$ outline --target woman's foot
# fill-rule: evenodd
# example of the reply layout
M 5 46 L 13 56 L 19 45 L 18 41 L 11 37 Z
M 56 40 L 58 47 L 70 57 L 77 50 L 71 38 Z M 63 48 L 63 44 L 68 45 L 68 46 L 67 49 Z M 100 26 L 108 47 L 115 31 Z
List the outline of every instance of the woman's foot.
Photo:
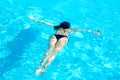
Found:
M 37 69 L 36 72 L 37 77 L 39 74 L 42 74 L 47 70 L 43 67 L 41 67 Z

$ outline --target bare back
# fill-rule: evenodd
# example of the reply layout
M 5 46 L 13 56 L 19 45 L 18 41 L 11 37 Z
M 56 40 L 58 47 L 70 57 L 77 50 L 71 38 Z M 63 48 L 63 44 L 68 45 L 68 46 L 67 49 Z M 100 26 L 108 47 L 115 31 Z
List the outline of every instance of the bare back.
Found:
M 61 28 L 57 30 L 56 34 L 64 35 L 67 36 L 71 33 L 71 29 L 70 28 L 66 29 Z

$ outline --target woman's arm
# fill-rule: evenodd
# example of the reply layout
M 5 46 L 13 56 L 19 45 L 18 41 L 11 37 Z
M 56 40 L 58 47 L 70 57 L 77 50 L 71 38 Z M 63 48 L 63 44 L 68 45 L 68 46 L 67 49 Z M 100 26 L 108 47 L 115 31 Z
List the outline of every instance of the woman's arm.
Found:
M 80 32 L 82 30 L 80 29 L 72 30 L 71 28 L 71 32 Z
M 38 20 L 35 18 L 31 16 L 29 16 L 30 19 L 35 21 L 38 22 L 45 24 L 46 24 L 53 27 L 55 25 L 48 22 L 46 22 L 42 20 Z
M 71 32 L 81 32 L 82 31 L 91 33 L 99 35 L 100 33 L 101 35 L 101 31 L 99 30 L 94 31 L 96 32 L 92 32 L 89 28 L 88 30 L 84 29 L 83 30 L 81 29 L 77 29 L 75 30 L 71 30 Z
M 99 30 L 97 30 L 94 32 L 89 29 L 85 31 L 87 32 L 99 35 L 100 33 L 101 35 L 101 31 Z

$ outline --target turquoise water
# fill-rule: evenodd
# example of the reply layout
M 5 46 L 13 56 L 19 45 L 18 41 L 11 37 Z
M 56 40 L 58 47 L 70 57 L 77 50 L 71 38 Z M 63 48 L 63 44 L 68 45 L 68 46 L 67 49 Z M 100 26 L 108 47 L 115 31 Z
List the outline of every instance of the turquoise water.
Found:
M 0 0 L 0 80 L 120 80 L 120 32 L 119 34 L 120 26 L 120 5 L 119 7 L 120 2 L 119 0 L 113 1 L 115 0 L 58 0 L 31 0 L 27 1 L 23 0 Z M 95 35 L 90 33 L 82 32 L 75 33 L 71 34 L 69 38 L 69 42 L 64 48 L 57 56 L 55 60 L 52 63 L 47 69 L 46 73 L 44 75 L 36 76 L 35 71 L 38 67 L 40 62 L 44 57 L 44 53 L 48 48 L 49 40 L 50 36 L 54 34 L 54 29 L 46 25 L 35 22 L 29 19 L 28 16 L 33 16 L 37 18 L 37 19 L 41 19 L 52 23 L 56 25 L 63 21 L 69 21 L 71 24 L 73 29 L 79 28 L 86 29 L 90 29 L 94 31 L 98 29 L 102 31 L 102 35 Z

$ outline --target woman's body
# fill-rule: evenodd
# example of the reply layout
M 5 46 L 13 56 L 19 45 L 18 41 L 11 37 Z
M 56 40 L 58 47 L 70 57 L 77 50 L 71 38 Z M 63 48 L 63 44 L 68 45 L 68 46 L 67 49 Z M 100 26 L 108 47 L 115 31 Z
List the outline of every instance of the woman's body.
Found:
M 50 39 L 50 43 L 49 48 L 46 52 L 46 54 L 45 52 L 46 56 L 42 61 L 40 66 L 36 71 L 36 73 L 37 75 L 42 72 L 45 72 L 46 69 L 55 58 L 59 51 L 63 49 L 63 48 L 68 42 L 68 37 L 71 32 L 77 32 L 81 30 L 77 29 L 79 30 L 74 30 L 70 29 L 70 23 L 66 22 L 62 22 L 59 26 L 54 26 L 53 24 L 40 20 L 36 20 L 35 18 L 31 17 L 30 16 L 31 19 L 36 21 L 39 22 L 46 24 L 50 26 L 54 27 L 54 28 L 56 31 L 55 35 L 53 35 Z M 90 32 L 89 30 L 88 32 Z
M 45 55 L 46 53 L 46 56 L 41 63 L 40 69 L 42 67 L 44 67 L 44 70 L 47 68 L 54 59 L 59 51 L 63 49 L 63 48 L 68 42 L 68 35 L 70 34 L 65 34 L 67 35 L 63 34 L 63 31 L 58 30 L 55 35 L 54 35 L 50 38 L 50 42 L 49 49 L 50 50 L 46 51 Z M 46 64 L 46 62 L 47 62 L 47 63 Z M 38 70 L 39 72 L 39 69 Z
M 62 29 L 64 28 L 59 28 L 58 30 L 57 28 L 55 35 L 53 35 L 50 39 L 49 49 L 47 50 L 45 54 L 46 54 L 46 56 L 42 61 L 40 67 L 37 69 L 36 74 L 39 74 L 39 72 L 45 72 L 46 69 L 55 58 L 59 51 L 63 49 L 63 48 L 68 42 L 68 38 L 69 34 L 74 30 L 69 29 L 71 28 Z M 70 23 L 64 22 L 62 23 L 66 23 L 68 24 Z

